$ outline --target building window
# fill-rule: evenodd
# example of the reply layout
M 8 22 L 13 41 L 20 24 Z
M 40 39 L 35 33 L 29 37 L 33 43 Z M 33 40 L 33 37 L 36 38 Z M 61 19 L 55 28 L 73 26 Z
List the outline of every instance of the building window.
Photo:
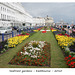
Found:
M 6 13 L 6 9 L 5 7 L 5 11 Z
M 3 10 L 4 12 L 4 7 Z
M 2 8 L 1 6 L 1 10 L 2 12 Z
M 6 20 L 6 16 L 5 14 L 5 18 Z
M 7 18 L 8 20 L 8 15 Z
M 2 13 L 1 15 L 1 20 L 2 18 Z
M 2 18 L 3 20 L 4 18 L 4 14 Z

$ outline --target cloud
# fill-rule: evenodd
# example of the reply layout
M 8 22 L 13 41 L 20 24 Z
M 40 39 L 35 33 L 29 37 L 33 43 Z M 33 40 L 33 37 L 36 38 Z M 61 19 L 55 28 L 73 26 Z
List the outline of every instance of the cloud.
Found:
M 71 22 L 72 19 L 75 19 L 75 15 L 74 17 L 75 13 L 75 3 L 22 3 L 22 4 L 24 7 L 33 17 L 38 16 L 46 17 L 46 15 L 48 15 L 54 18 L 55 21 L 59 21 L 61 18 L 67 22 Z

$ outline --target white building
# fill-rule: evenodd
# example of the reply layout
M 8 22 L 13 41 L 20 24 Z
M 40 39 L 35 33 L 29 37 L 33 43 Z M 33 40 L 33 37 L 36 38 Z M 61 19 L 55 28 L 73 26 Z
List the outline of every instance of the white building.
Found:
M 34 18 L 33 19 L 33 26 L 44 26 L 45 24 L 45 19 L 41 17 L 36 17 Z
M 48 15 L 45 19 L 45 24 L 48 25 L 53 25 L 54 23 L 54 21 L 52 17 L 48 17 Z
M 0 26 L 5 26 L 18 25 L 23 25 L 21 24 L 25 25 L 30 26 L 31 23 L 32 25 L 32 20 L 33 20 L 31 15 L 25 11 L 26 10 L 22 7 L 21 3 L 17 2 L 16 3 L 12 2 L 0 2 Z

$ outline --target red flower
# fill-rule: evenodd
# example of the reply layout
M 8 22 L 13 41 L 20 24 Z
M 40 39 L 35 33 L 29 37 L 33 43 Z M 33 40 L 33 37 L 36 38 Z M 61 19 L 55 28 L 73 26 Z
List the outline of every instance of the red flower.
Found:
M 44 62 L 44 60 L 41 61 Z
M 24 59 L 26 59 L 25 57 Z
M 75 59 L 75 57 L 72 57 L 72 59 Z
M 67 57 L 63 58 L 66 60 L 69 58 Z
M 66 61 L 69 62 L 71 60 Z
M 39 58 L 38 61 L 40 60 Z
M 42 64 L 39 65 L 42 66 Z
M 71 55 L 68 56 L 71 58 Z
M 31 35 L 28 33 L 26 33 L 26 35 Z
M 46 31 L 42 31 L 42 33 L 46 33 Z
M 74 68 L 74 66 L 71 67 Z

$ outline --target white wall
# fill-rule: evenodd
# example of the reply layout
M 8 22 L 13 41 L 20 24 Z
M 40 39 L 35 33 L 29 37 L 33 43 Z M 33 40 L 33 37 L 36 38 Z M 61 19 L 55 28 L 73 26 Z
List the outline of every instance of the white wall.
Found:
M 32 23 L 32 17 L 29 13 L 28 14 L 22 6 L 21 3 L 16 2 L 18 3 L 11 2 L 13 3 L 9 2 L 8 4 L 8 2 L 2 3 L 4 2 L 0 2 L 0 12 L 1 10 L 0 15 L 0 19 L 4 22 L 3 20 L 8 21 L 9 19 L 9 22 L 16 23 L 28 23 L 26 22 L 31 23 Z M 1 16 L 2 14 L 2 18 Z

